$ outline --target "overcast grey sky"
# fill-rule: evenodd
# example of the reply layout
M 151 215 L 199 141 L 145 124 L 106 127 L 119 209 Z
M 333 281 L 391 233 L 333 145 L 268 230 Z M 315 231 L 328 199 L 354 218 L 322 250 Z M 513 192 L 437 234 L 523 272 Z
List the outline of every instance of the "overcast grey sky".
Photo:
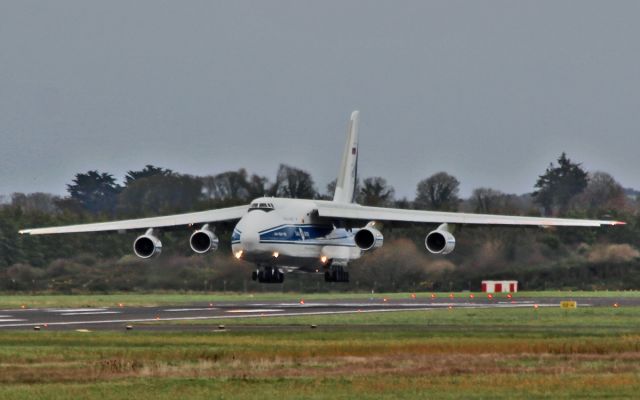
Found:
M 0 1 L 0 194 L 41 191 L 62 194 L 75 173 L 97 168 L 122 178 L 126 171 L 151 163 L 185 173 L 204 175 L 245 167 L 250 171 L 273 178 L 280 162 L 309 170 L 321 191 L 336 176 L 350 111 L 360 109 L 360 175 L 385 177 L 400 196 L 414 197 L 416 182 L 443 169 L 459 178 L 464 196 L 480 185 L 516 193 L 530 192 L 538 174 L 563 151 L 588 169 L 608 171 L 625 186 L 640 188 L 640 1 L 452 1 L 156 1 Z

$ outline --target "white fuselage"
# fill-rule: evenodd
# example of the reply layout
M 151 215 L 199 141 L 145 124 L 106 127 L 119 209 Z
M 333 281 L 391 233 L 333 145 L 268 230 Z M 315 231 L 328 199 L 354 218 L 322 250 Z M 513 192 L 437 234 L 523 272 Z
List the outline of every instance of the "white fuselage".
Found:
M 322 221 L 313 215 L 313 210 L 317 208 L 316 201 L 299 199 L 271 198 L 260 198 L 253 201 L 250 210 L 237 223 L 232 236 L 232 251 L 236 257 L 259 265 L 294 269 L 298 268 L 309 271 L 318 271 L 330 262 L 334 265 L 346 265 L 348 261 L 359 258 L 362 252 L 355 244 L 354 235 L 358 229 L 350 230 L 336 227 L 329 221 Z

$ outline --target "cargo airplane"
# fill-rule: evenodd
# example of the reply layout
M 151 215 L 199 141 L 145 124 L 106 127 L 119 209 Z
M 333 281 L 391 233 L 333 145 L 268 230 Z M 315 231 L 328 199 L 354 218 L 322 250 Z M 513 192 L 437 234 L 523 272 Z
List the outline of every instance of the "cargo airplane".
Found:
M 359 258 L 365 252 L 372 251 L 383 245 L 383 235 L 380 231 L 380 224 L 387 222 L 403 222 L 431 224 L 438 227 L 425 235 L 425 247 L 430 253 L 445 255 L 453 251 L 456 244 L 452 228 L 457 225 L 549 226 L 594 227 L 625 224 L 617 221 L 570 219 L 445 212 L 363 206 L 354 202 L 358 159 L 358 131 L 359 111 L 354 111 L 351 116 L 333 201 L 264 197 L 255 199 L 247 205 L 174 215 L 67 226 L 24 229 L 19 233 L 33 235 L 110 231 L 143 231 L 133 242 L 133 251 L 139 257 L 148 259 L 161 253 L 162 245 L 159 235 L 163 229 L 183 228 L 190 231 L 190 247 L 195 253 L 202 254 L 217 251 L 218 239 L 215 233 L 216 224 L 237 221 L 231 237 L 232 251 L 236 258 L 255 264 L 257 268 L 252 275 L 252 279 L 265 283 L 283 283 L 285 272 L 296 270 L 311 272 L 323 272 L 327 282 L 348 282 L 349 275 L 345 268 L 350 261 Z

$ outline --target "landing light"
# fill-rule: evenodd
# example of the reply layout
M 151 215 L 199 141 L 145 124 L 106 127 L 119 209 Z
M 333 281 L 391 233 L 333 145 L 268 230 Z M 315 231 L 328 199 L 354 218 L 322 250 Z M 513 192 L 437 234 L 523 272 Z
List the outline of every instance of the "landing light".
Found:
M 238 251 L 233 255 L 238 259 L 240 259 L 241 258 L 243 254 L 243 250 L 240 250 Z
M 323 264 L 327 262 L 328 259 L 327 256 L 321 256 L 321 258 L 320 259 Z
M 279 252 L 275 251 L 277 252 L 273 252 L 273 256 L 274 258 L 278 258 L 279 256 Z

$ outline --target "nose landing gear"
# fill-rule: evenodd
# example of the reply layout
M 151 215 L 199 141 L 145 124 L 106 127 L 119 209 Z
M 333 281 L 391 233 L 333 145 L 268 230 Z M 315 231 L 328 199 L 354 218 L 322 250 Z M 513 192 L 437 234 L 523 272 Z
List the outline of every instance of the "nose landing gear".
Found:
M 258 268 L 257 270 L 252 273 L 252 280 L 257 281 L 261 283 L 283 283 L 284 279 L 284 273 L 280 269 L 273 267 L 263 267 Z

